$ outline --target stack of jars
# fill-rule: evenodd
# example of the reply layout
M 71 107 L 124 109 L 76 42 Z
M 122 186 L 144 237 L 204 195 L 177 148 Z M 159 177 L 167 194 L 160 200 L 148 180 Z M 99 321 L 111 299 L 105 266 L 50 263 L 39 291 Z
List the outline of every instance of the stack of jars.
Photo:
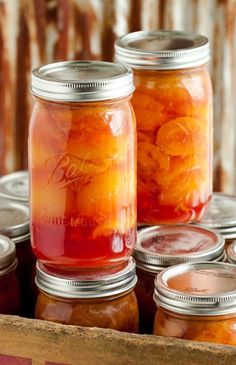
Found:
M 113 63 L 90 61 L 67 61 L 44 66 L 34 70 L 32 76 L 32 92 L 35 98 L 35 102 L 30 125 L 29 149 L 31 224 L 31 237 L 33 250 L 38 259 L 36 266 L 36 282 L 39 292 L 34 317 L 61 323 L 88 326 L 104 327 L 131 332 L 138 332 L 138 307 L 133 289 L 137 281 L 134 260 L 131 256 L 136 240 L 136 132 L 135 119 L 130 99 L 134 89 L 132 71 L 127 67 Z
M 189 33 L 162 31 L 146 32 L 142 31 L 124 35 L 115 44 L 115 60 L 131 67 L 134 72 L 134 81 L 136 88 L 132 101 L 137 121 L 138 149 L 137 160 L 138 164 L 137 185 L 138 221 L 139 225 L 168 224 L 172 225 L 147 228 L 140 231 L 134 255 L 137 261 L 139 281 L 136 291 L 140 308 L 141 330 L 159 335 L 232 344 L 236 344 L 236 299 L 235 268 L 228 264 L 217 262 L 225 260 L 224 247 L 224 238 L 217 233 L 202 227 L 179 225 L 183 223 L 197 223 L 203 216 L 209 204 L 212 192 L 212 91 L 210 78 L 206 66 L 210 56 L 208 40 L 203 36 Z M 164 268 L 178 263 L 182 264 L 168 268 Z

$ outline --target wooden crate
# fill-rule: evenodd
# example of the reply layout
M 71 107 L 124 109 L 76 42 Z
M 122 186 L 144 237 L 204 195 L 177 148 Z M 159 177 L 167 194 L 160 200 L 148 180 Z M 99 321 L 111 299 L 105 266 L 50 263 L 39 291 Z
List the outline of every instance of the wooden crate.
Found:
M 232 365 L 236 364 L 236 347 L 230 346 L 226 346 L 175 339 L 165 338 L 148 335 L 139 335 L 123 333 L 117 331 L 92 328 L 86 328 L 56 324 L 44 321 L 27 319 L 14 316 L 8 316 L 0 315 L 0 365 Z

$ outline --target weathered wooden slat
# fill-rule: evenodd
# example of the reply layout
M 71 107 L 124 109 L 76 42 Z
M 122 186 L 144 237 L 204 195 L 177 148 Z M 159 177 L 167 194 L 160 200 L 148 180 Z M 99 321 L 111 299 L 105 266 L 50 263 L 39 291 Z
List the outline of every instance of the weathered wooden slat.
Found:
M 48 364 L 61 365 L 138 365 L 207 365 L 211 364 L 218 365 L 236 365 L 236 347 L 230 346 L 226 346 L 160 337 L 144 335 L 136 335 L 110 330 L 77 327 L 55 324 L 44 321 L 25 319 L 13 316 L 2 316 L 0 318 L 0 364 L 3 365 L 21 364 L 26 365 L 44 365 Z

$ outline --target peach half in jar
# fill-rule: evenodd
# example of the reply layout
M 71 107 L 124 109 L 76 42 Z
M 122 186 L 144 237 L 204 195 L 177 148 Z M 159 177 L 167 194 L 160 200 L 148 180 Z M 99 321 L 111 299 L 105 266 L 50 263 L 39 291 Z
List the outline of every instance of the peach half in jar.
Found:
M 136 131 L 135 118 L 130 100 L 133 89 L 132 72 L 124 67 L 109 63 L 80 61 L 82 62 L 70 62 L 48 65 L 34 71 L 33 86 L 36 99 L 30 124 L 29 155 L 31 198 L 31 219 L 32 247 L 37 257 L 49 265 L 54 267 L 63 265 L 65 269 L 93 268 L 116 265 L 127 259 L 134 247 L 136 232 Z M 49 73 L 52 90 L 59 88 L 60 93 L 56 94 L 55 100 L 48 95 L 46 86 L 43 94 L 37 83 L 39 77 L 48 83 Z M 62 77 L 69 77 L 63 90 L 60 89 L 65 81 Z M 58 77 L 63 79 L 58 87 Z
M 159 224 L 197 221 L 202 217 L 212 193 L 212 93 L 211 82 L 206 65 L 209 59 L 209 43 L 206 37 L 197 34 L 182 32 L 162 31 L 141 31 L 127 34 L 117 39 L 115 47 L 115 56 L 116 60 L 133 68 L 134 74 L 134 82 L 136 87 L 132 101 L 137 120 L 138 144 L 138 223 Z

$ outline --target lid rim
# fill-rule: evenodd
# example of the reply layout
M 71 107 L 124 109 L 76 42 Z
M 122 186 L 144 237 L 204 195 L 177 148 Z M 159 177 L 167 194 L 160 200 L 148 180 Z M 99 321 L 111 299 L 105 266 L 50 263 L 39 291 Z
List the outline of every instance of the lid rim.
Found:
M 115 273 L 105 276 L 100 276 L 95 281 L 94 276 L 89 278 L 89 276 L 82 280 L 75 279 L 74 277 L 62 277 L 44 270 L 46 269 L 43 264 L 37 261 L 36 266 L 36 276 L 35 281 L 37 286 L 46 293 L 60 297 L 88 299 L 107 297 L 124 293 L 134 288 L 137 281 L 137 278 L 135 270 L 135 260 L 131 257 L 130 257 L 125 268 Z
M 115 63 L 100 61 L 65 61 L 61 62 L 57 62 L 40 66 L 32 71 L 31 91 L 34 96 L 51 101 L 86 102 L 110 100 L 128 96 L 134 92 L 133 75 L 132 70 L 128 67 L 123 65 L 119 65 Z M 57 76 L 53 78 L 53 71 L 62 73 L 63 69 L 71 72 L 78 71 L 73 74 L 73 77 L 67 79 Z M 97 78 L 92 73 L 91 77 L 88 73 L 95 69 L 97 73 L 103 72 L 105 77 Z M 79 71 L 87 72 L 90 78 L 79 78 Z
M 236 288 L 220 293 L 220 292 L 211 294 L 202 292 L 202 288 L 200 294 L 195 292 L 180 290 L 168 286 L 168 281 L 173 278 L 181 274 L 194 272 L 198 270 L 211 270 L 215 269 L 217 274 L 217 269 L 228 269 L 225 275 L 236 275 L 236 271 L 233 265 L 228 263 L 212 262 L 199 262 L 201 263 L 182 264 L 173 266 L 170 268 L 166 269 L 156 276 L 154 293 L 153 297 L 156 304 L 178 313 L 193 315 L 216 315 L 222 315 L 227 313 L 236 312 Z
M 196 67 L 205 64 L 209 61 L 210 55 L 209 40 L 203 35 L 191 32 L 163 30 L 156 31 L 139 31 L 125 34 L 118 38 L 115 43 L 115 61 L 128 65 L 135 69 L 141 68 L 166 70 Z M 160 47 L 160 49 L 150 50 L 135 46 L 136 45 L 130 46 L 136 41 L 149 41 L 161 42 L 166 41 L 168 42 L 178 40 L 193 42 L 191 46 L 182 47 L 170 49 L 172 47 L 166 48 Z

